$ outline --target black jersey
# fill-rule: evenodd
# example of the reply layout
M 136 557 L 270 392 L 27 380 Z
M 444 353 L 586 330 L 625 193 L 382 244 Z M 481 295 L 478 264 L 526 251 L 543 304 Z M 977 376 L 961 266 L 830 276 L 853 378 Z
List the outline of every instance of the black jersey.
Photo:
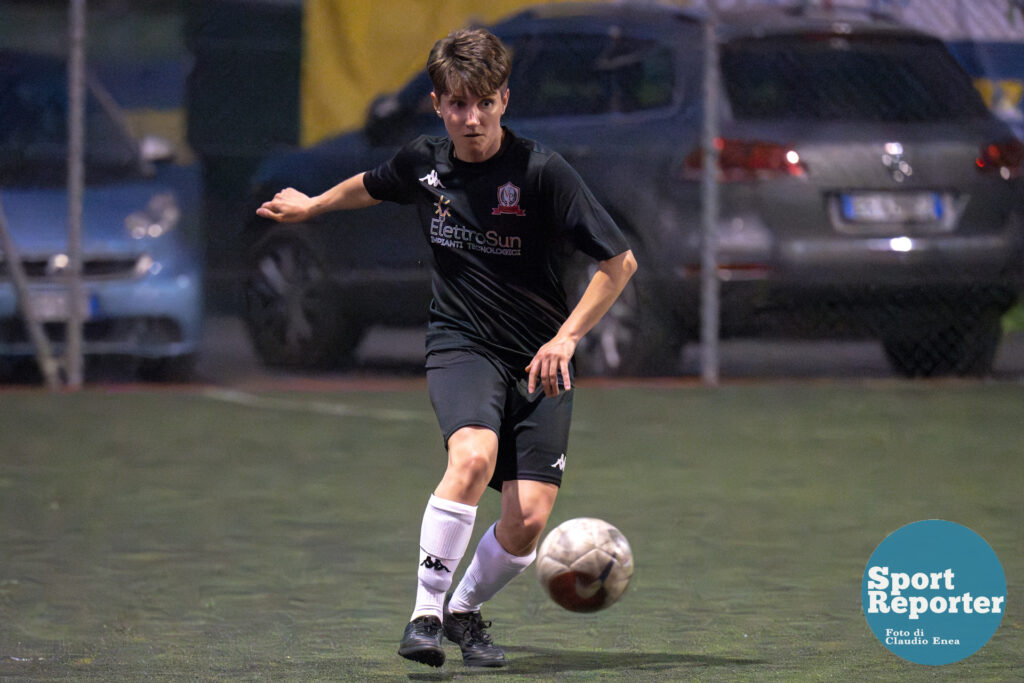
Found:
M 450 138 L 422 136 L 403 147 L 392 159 L 364 175 L 364 186 L 374 199 L 417 204 L 423 231 L 434 253 L 433 289 L 426 350 L 477 347 L 488 351 L 519 376 L 539 348 L 554 336 L 569 313 L 560 279 L 561 262 L 573 247 L 598 260 L 606 260 L 629 249 L 622 233 L 563 157 L 531 140 L 517 137 L 506 128 L 501 150 L 483 163 L 466 163 L 455 159 Z

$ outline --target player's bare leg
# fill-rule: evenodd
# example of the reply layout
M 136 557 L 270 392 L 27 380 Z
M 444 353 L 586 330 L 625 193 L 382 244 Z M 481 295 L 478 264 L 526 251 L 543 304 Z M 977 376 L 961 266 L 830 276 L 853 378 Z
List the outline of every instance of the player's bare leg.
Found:
M 552 511 L 559 488 L 553 483 L 528 480 L 514 480 L 504 482 L 502 492 L 501 515 L 496 527 L 497 540 L 509 554 L 524 556 L 530 554 L 535 550 Z
M 485 428 L 468 427 L 459 430 L 450 437 L 448 445 L 449 462 L 446 472 L 427 505 L 421 528 L 416 604 L 410 621 L 405 629 L 398 653 L 407 659 L 438 667 L 445 662 L 445 654 L 441 646 L 443 602 L 457 567 L 468 545 L 475 520 L 476 506 L 494 470 L 498 445 L 495 432 Z
M 465 665 L 472 666 L 499 667 L 506 664 L 504 652 L 495 644 L 486 629 L 490 627 L 490 622 L 484 621 L 481 615 L 481 606 L 530 565 L 536 556 L 536 547 L 551 512 L 559 488 L 552 483 L 519 480 L 505 482 L 503 486 L 501 519 L 482 536 L 470 565 L 445 610 L 443 624 L 445 636 L 460 645 Z
M 450 436 L 447 444 L 448 456 L 448 465 L 444 474 L 434 493 L 438 497 L 469 505 L 477 505 L 488 485 L 496 464 L 498 449 L 498 436 L 490 429 L 485 427 L 469 426 L 460 429 Z

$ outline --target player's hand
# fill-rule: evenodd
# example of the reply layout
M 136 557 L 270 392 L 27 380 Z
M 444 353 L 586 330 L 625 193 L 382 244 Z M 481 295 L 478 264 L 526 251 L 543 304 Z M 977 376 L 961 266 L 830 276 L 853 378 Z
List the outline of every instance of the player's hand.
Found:
M 532 394 L 539 384 L 543 387 L 545 395 L 551 397 L 556 396 L 559 392 L 559 376 L 561 376 L 566 391 L 571 390 L 571 382 L 569 370 L 571 360 L 577 344 L 569 338 L 555 338 L 544 345 L 539 349 L 526 369 L 529 374 L 528 381 L 528 391 Z
M 306 220 L 311 217 L 313 201 L 309 196 L 293 188 L 288 187 L 280 191 L 270 200 L 262 204 L 256 211 L 257 215 L 266 218 L 281 222 L 298 222 Z

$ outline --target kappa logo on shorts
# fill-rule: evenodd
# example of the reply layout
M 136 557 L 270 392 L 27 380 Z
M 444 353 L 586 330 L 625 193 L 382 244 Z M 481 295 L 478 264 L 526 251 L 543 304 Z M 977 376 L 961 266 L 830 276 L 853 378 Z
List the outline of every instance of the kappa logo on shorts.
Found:
M 519 187 L 510 182 L 508 182 L 497 189 L 499 205 L 492 210 L 492 215 L 511 214 L 518 216 L 526 216 L 525 212 L 519 206 L 520 196 L 521 192 Z
M 557 468 L 561 471 L 564 471 L 566 464 L 566 457 L 564 453 L 559 456 L 559 458 L 549 467 L 553 468 Z

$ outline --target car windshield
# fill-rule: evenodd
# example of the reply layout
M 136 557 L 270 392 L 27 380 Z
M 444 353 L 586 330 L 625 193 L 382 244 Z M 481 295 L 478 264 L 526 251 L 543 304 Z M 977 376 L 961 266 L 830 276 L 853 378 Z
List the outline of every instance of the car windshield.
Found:
M 986 116 L 987 110 L 966 75 L 938 41 L 925 38 L 866 35 L 841 37 L 830 34 L 822 36 L 792 36 L 744 39 L 731 42 L 722 48 L 721 65 L 725 88 L 736 119 L 777 119 L 873 121 L 888 122 L 959 121 Z
M 605 34 L 546 34 L 541 37 L 524 37 L 513 42 L 514 62 L 509 84 L 516 92 L 510 103 L 510 113 L 519 117 L 536 117 L 623 113 L 669 106 L 674 95 L 675 77 L 671 51 L 665 46 L 652 41 Z
M 0 185 L 56 186 L 67 181 L 68 134 L 68 101 L 66 72 L 54 62 L 29 66 L 8 62 L 0 62 Z M 107 94 L 97 83 L 90 81 L 86 101 L 86 179 L 98 182 L 138 176 L 140 172 L 136 145 L 116 117 L 116 107 Z

